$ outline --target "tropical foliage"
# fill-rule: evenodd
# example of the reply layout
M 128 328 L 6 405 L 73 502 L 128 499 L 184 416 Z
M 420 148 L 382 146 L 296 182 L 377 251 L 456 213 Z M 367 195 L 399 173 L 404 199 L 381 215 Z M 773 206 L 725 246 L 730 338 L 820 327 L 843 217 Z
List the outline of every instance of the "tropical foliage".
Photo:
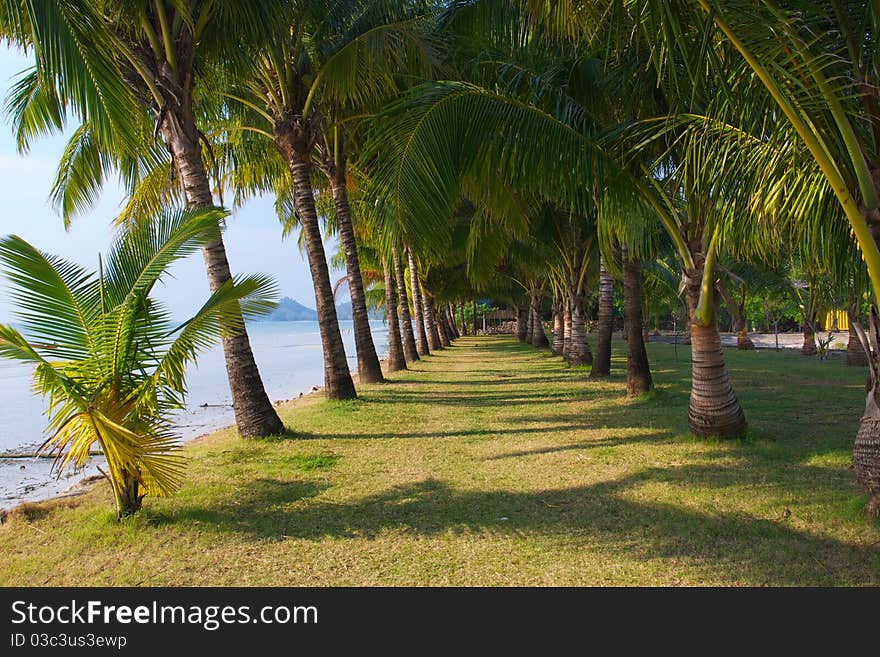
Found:
M 83 466 L 96 444 L 104 454 L 119 516 L 137 511 L 144 495 L 168 495 L 180 487 L 184 465 L 169 413 L 184 406 L 186 366 L 208 347 L 241 329 L 242 318 L 259 315 L 273 308 L 274 284 L 263 276 L 240 277 L 215 290 L 193 316 L 181 323 L 173 323 L 168 311 L 152 295 L 174 262 L 196 252 L 203 243 L 214 239 L 223 211 L 211 209 L 192 211 L 169 211 L 121 232 L 106 257 L 100 259 L 97 272 L 42 252 L 15 235 L 0 240 L 0 257 L 16 308 L 16 326 L 0 325 L 0 356 L 34 366 L 33 389 L 48 399 L 48 438 L 40 450 L 55 453 L 58 468 Z

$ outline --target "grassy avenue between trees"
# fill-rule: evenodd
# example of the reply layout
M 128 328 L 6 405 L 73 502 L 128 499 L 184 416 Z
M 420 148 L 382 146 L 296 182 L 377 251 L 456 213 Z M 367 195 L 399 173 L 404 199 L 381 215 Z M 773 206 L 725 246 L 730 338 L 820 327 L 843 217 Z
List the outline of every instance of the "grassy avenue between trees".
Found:
M 650 343 L 648 349 L 657 389 L 640 399 L 625 398 L 625 344 L 616 341 L 611 379 L 588 381 L 586 368 L 573 368 L 510 337 L 467 337 L 390 377 L 388 383 L 362 386 L 358 401 L 332 402 L 312 394 L 278 409 L 291 435 L 282 438 L 242 440 L 229 428 L 187 445 L 187 481 L 176 497 L 146 499 L 141 513 L 118 522 L 107 483 L 96 484 L 86 495 L 19 507 L 0 529 L 0 585 L 791 585 L 880 584 L 880 525 L 863 514 L 864 500 L 849 464 L 864 391 L 865 370 L 786 353 L 725 351 L 730 373 L 749 419 L 750 433 L 746 440 L 697 439 L 688 433 L 685 412 L 690 381 L 688 346 Z

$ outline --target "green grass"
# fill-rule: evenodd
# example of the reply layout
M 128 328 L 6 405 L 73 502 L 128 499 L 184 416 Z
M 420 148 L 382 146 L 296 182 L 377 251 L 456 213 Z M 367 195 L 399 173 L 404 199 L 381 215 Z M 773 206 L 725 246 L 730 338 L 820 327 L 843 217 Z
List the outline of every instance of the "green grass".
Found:
M 850 450 L 863 406 L 865 370 L 784 353 L 726 351 L 732 377 L 751 425 L 746 441 L 699 440 L 687 433 L 688 349 L 648 344 L 657 390 L 635 401 L 624 398 L 622 345 L 617 344 L 611 380 L 589 382 L 586 371 L 566 369 L 557 359 L 507 338 L 464 338 L 381 385 L 363 386 L 359 401 L 332 404 L 312 395 L 281 408 L 291 435 L 277 439 L 244 442 L 227 429 L 188 446 L 188 484 L 171 499 L 147 499 L 142 513 L 119 524 L 113 519 L 111 493 L 103 483 L 83 497 L 26 507 L 0 528 L 0 583 L 7 585 L 662 585 L 693 584 L 778 585 L 880 584 L 880 523 L 863 517 L 863 499 L 849 467 Z

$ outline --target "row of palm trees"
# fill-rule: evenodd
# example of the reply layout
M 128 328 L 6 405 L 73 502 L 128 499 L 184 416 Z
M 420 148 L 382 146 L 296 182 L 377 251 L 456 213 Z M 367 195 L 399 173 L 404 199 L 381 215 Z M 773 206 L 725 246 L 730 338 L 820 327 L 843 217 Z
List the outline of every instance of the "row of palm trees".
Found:
M 221 207 L 226 193 L 236 205 L 257 194 L 274 194 L 281 222 L 300 229 L 314 287 L 325 363 L 325 395 L 348 400 L 357 394 L 342 345 L 320 220 L 339 237 L 353 309 L 360 382 L 384 380 L 366 314 L 370 295 L 381 287 L 389 323 L 389 372 L 450 343 L 458 331 L 454 310 L 481 293 L 507 299 L 518 309 L 518 334 L 600 377 L 610 374 L 613 278 L 623 280 L 628 350 L 628 393 L 639 394 L 653 385 L 642 336 L 647 282 L 677 277 L 687 312 L 693 364 L 688 424 L 697 435 L 739 436 L 747 423 L 726 371 L 717 324 L 720 296 L 735 310 L 723 280 L 736 281 L 735 263 L 776 262 L 793 243 L 813 254 L 842 281 L 861 275 L 876 296 L 880 287 L 880 109 L 876 10 L 870 3 L 751 0 L 524 0 L 461 0 L 437 3 L 414 0 L 94 0 L 19 0 L 0 6 L 0 29 L 8 41 L 33 53 L 35 65 L 13 84 L 7 104 L 22 151 L 40 135 L 77 124 L 59 167 L 53 197 L 66 222 L 91 204 L 108 175 L 119 175 L 129 195 L 119 221 L 128 227 L 155 220 L 163 207 L 177 202 L 193 209 Z M 237 426 L 243 437 L 279 434 L 284 428 L 262 385 L 243 321 L 232 321 L 222 337 Z M 852 462 L 876 512 L 880 509 L 880 402 L 878 394 L 880 324 L 873 310 L 866 326 L 854 324 L 873 376 Z M 201 245 L 212 294 L 234 282 L 220 230 Z M 585 299 L 598 289 L 598 338 L 594 354 L 587 343 Z M 539 318 L 547 298 L 553 301 L 552 345 Z

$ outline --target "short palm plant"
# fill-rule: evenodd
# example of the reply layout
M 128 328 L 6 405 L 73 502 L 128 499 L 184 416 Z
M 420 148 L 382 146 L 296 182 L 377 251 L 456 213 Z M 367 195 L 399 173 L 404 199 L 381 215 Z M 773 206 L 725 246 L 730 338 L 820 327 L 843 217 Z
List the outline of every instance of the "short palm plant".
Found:
M 97 273 L 41 252 L 16 235 L 0 239 L 0 262 L 9 281 L 19 329 L 0 324 L 0 356 L 34 365 L 33 389 L 48 398 L 48 438 L 40 450 L 56 453 L 56 467 L 83 466 L 96 442 L 105 456 L 119 517 L 137 512 L 145 495 L 167 496 L 180 488 L 184 464 L 168 413 L 183 406 L 185 397 L 185 365 L 220 339 L 241 330 L 242 318 L 261 314 L 274 307 L 275 284 L 263 275 L 232 279 L 217 289 L 194 315 L 181 324 L 172 323 L 169 312 L 150 295 L 172 263 L 195 252 L 205 243 L 217 238 L 223 209 L 166 211 L 152 221 L 133 225 L 120 232 Z

